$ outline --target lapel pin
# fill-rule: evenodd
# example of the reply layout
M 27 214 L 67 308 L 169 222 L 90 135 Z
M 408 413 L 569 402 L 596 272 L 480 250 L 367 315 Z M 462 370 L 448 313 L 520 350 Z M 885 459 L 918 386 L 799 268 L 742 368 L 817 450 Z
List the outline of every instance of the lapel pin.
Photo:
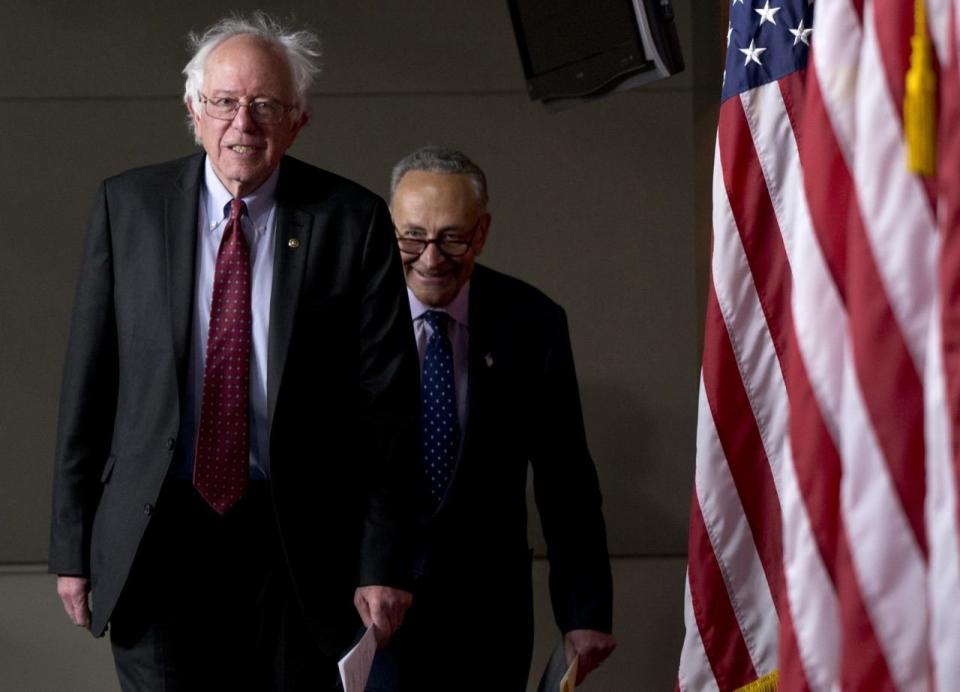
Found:
M 493 363 L 493 358 L 491 354 L 487 353 L 484 357 L 484 361 L 486 365 L 488 368 L 492 367 Z
M 288 239 L 288 247 L 295 249 L 299 247 L 300 243 L 298 239 L 296 238 L 292 238 Z

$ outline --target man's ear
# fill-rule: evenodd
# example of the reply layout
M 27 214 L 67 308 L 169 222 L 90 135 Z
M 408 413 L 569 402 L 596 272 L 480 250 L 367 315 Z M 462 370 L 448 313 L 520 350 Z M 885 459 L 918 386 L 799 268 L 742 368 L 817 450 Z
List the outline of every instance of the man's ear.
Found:
M 486 242 L 491 224 L 492 220 L 492 215 L 485 211 L 478 221 L 476 236 L 473 244 L 474 250 L 474 254 L 478 256 L 480 255 Z
M 201 140 L 199 131 L 200 117 L 199 113 L 195 108 L 195 102 L 193 99 L 189 99 L 184 103 L 193 125 L 195 139 L 199 144 Z
M 303 127 L 307 125 L 310 120 L 310 115 L 307 111 L 302 111 L 297 119 L 292 125 L 291 133 L 294 138 Z

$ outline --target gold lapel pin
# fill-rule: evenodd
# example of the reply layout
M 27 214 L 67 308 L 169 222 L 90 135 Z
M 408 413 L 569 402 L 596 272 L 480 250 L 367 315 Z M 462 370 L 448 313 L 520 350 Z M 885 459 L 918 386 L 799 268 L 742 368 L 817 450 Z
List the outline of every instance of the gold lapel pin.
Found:
M 292 238 L 288 239 L 288 247 L 295 249 L 299 247 L 300 243 L 298 239 L 296 238 Z

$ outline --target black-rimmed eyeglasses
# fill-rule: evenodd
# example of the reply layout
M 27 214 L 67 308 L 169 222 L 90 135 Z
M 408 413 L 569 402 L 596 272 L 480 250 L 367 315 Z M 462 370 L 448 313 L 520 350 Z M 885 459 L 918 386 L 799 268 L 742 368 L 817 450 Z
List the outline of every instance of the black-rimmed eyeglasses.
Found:
M 254 100 L 248 103 L 242 103 L 239 99 L 232 97 L 217 97 L 211 98 L 201 95 L 200 99 L 204 106 L 204 113 L 213 118 L 223 120 L 234 120 L 240 108 L 247 108 L 250 116 L 255 122 L 265 125 L 273 125 L 279 123 L 286 113 L 297 107 L 292 105 L 285 105 L 275 100 L 269 99 Z
M 395 229 L 399 248 L 402 252 L 413 255 L 422 255 L 430 244 L 435 244 L 440 254 L 449 259 L 457 259 L 465 255 L 470 248 L 477 231 L 480 220 L 479 218 L 471 230 L 469 238 L 464 238 L 444 234 L 432 239 L 415 237 L 401 234 L 399 229 Z

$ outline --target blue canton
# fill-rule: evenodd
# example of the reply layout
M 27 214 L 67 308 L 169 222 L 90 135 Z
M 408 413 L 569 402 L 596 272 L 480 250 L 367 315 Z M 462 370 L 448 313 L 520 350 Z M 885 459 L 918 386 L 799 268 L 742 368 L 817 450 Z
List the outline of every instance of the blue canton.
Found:
M 733 0 L 731 4 L 722 100 L 779 79 L 793 72 L 806 68 L 813 23 L 813 0 Z
M 423 448 L 424 465 L 433 501 L 437 505 L 442 501 L 451 478 L 459 448 L 460 435 L 452 347 L 447 331 L 448 315 L 444 312 L 432 310 L 424 313 L 424 317 L 431 330 L 424 357 L 421 384 Z

